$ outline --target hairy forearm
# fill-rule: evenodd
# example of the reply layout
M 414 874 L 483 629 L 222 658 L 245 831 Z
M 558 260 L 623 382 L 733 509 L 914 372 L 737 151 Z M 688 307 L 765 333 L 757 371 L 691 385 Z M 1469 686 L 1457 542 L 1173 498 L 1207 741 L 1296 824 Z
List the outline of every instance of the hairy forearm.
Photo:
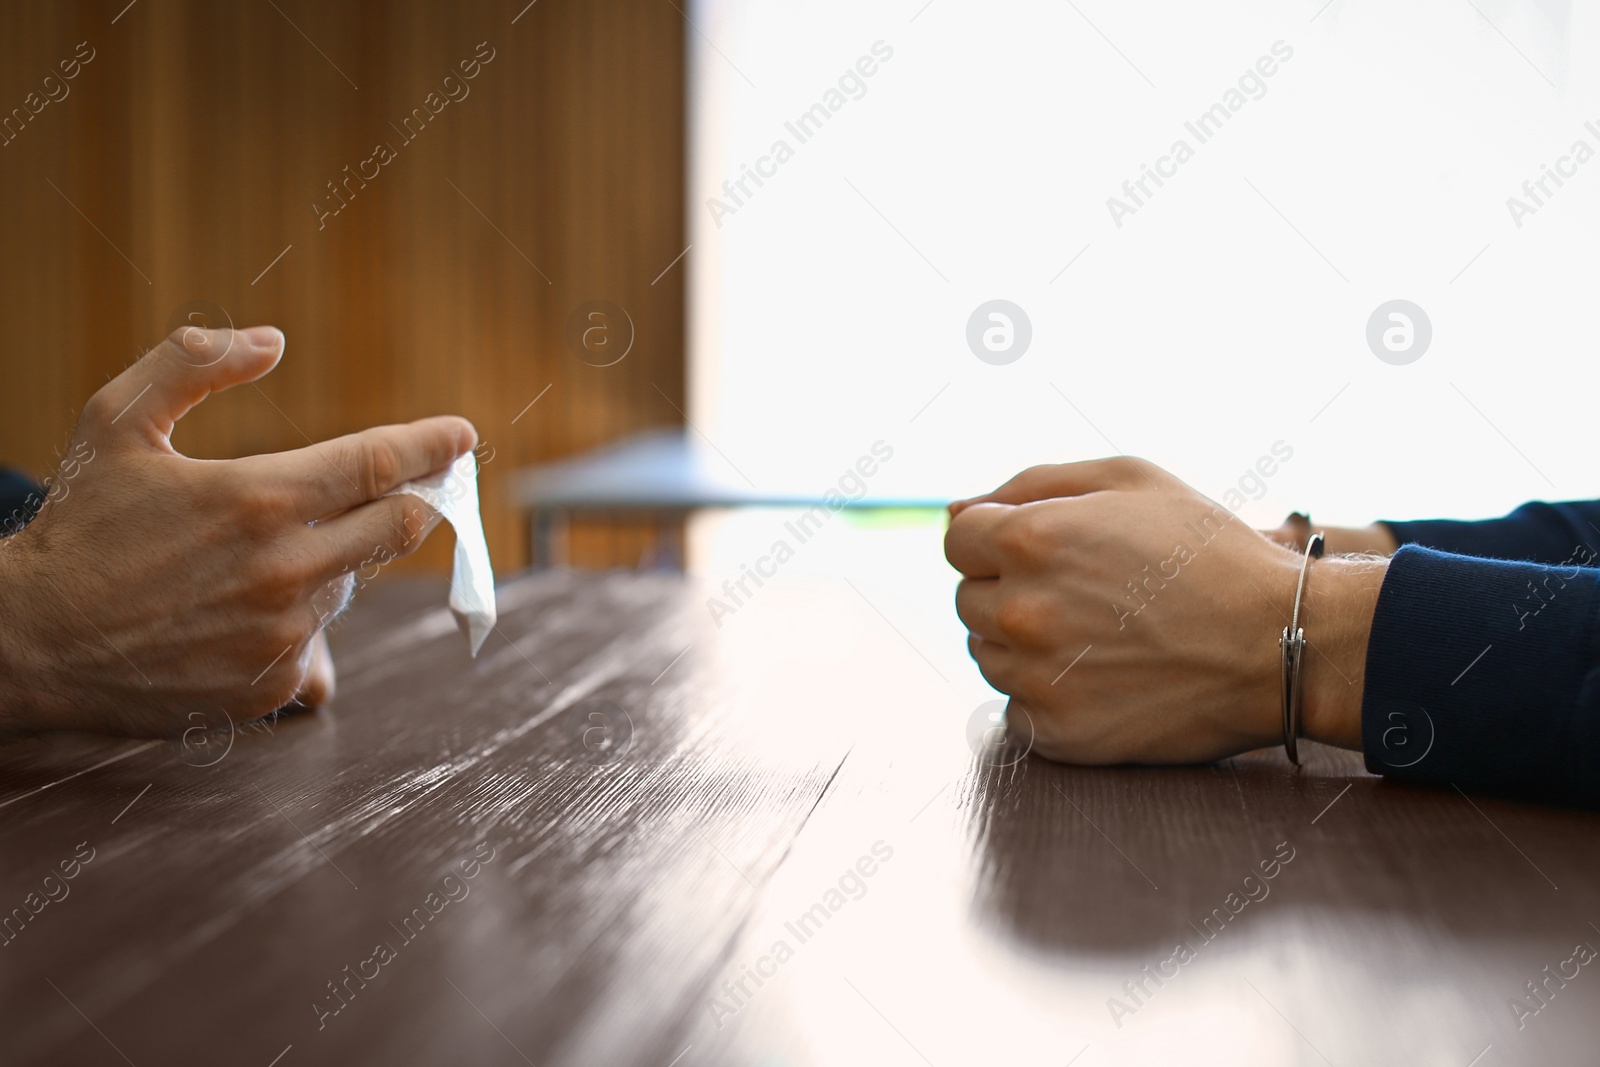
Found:
M 76 712 L 87 706 L 81 695 L 71 692 L 73 675 L 54 651 L 61 643 L 60 633 L 53 633 L 47 618 L 53 611 L 74 610 L 61 592 L 51 587 L 48 555 L 32 524 L 27 529 L 0 541 L 0 740 L 51 730 L 77 727 Z
M 34 657 L 28 650 L 25 634 L 29 608 L 18 577 L 16 542 L 8 538 L 0 541 L 0 738 L 8 738 L 29 732 L 33 728 L 35 695 L 32 690 L 32 680 L 35 673 Z

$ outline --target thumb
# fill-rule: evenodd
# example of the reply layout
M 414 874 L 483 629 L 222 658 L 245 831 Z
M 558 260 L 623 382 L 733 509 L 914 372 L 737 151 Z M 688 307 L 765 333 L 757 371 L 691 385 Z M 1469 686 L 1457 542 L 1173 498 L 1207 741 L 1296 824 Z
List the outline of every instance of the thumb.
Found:
M 212 393 L 260 378 L 275 367 L 284 350 L 284 335 L 275 327 L 259 326 L 242 330 L 181 327 L 95 394 L 83 414 L 101 432 L 138 436 L 165 445 L 177 420 Z

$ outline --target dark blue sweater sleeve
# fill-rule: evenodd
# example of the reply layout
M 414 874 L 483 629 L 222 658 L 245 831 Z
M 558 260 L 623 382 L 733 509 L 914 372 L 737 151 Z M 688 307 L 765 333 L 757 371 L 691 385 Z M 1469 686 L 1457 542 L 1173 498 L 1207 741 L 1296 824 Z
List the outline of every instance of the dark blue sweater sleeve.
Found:
M 43 502 L 43 491 L 28 478 L 12 471 L 0 468 L 0 537 L 8 536 L 18 531 L 30 521 Z
M 1362 714 L 1363 742 L 1368 770 L 1395 778 L 1592 807 L 1600 802 L 1600 570 L 1576 565 L 1557 566 L 1455 555 L 1414 545 L 1403 546 L 1391 560 L 1374 616 L 1367 659 Z
M 1600 554 L 1600 501 L 1557 503 L 1530 502 L 1502 518 L 1479 521 L 1442 520 L 1384 521 L 1401 545 L 1413 543 L 1456 554 L 1491 558 L 1524 560 L 1551 564 L 1594 561 Z

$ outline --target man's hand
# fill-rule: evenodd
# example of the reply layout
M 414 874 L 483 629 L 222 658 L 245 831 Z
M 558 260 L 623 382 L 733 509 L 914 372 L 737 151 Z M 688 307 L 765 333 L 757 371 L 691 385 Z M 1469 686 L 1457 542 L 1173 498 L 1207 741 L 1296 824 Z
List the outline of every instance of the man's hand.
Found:
M 284 336 L 271 326 L 239 331 L 182 328 L 95 394 L 81 414 L 72 446 L 73 468 L 30 525 L 0 545 L 0 728 L 8 732 L 69 728 L 152 736 L 176 734 L 202 721 L 215 725 L 258 718 L 295 699 L 313 705 L 330 696 L 334 677 L 321 630 L 351 596 L 354 570 L 413 552 L 438 519 L 417 497 L 382 495 L 404 482 L 439 471 L 477 443 L 474 428 L 460 417 L 439 417 L 369 430 L 298 450 L 227 461 L 194 460 L 178 454 L 169 443 L 175 421 L 213 392 L 260 378 L 278 364 Z
M 1084 764 L 1199 762 L 1282 742 L 1281 665 L 1277 639 L 1292 610 L 1301 557 L 1251 529 L 1223 508 L 1148 461 L 1121 458 L 1030 468 L 986 496 L 955 502 L 945 543 L 947 559 L 965 576 L 957 591 L 957 613 L 971 632 L 968 644 L 985 678 L 1031 718 L 1037 750 L 1050 758 Z M 1313 564 L 1301 614 L 1308 641 L 1304 736 L 1359 748 L 1361 687 L 1367 638 L 1384 562 L 1324 559 Z

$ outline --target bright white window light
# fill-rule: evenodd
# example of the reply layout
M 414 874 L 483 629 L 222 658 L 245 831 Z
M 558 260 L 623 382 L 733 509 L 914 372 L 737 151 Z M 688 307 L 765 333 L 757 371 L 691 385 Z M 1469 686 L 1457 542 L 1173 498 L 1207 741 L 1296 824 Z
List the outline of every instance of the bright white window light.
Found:
M 700 0 L 691 5 L 691 419 L 760 488 L 822 491 L 878 440 L 895 450 L 871 481 L 873 493 L 966 496 L 1030 464 L 1128 452 L 1152 458 L 1215 498 L 1242 486 L 1244 518 L 1272 525 L 1290 508 L 1309 509 L 1320 522 L 1500 513 L 1526 499 L 1594 497 L 1600 490 L 1590 438 L 1596 378 L 1592 325 L 1600 187 L 1600 132 L 1592 11 L 1558 2 L 1415 5 L 1353 0 L 1192 4 L 826 0 L 804 4 Z M 1013 362 L 980 358 L 967 339 L 974 310 L 998 299 L 1022 309 L 1032 338 Z M 1001 348 L 1022 335 L 1019 315 L 979 316 L 974 336 Z M 1397 361 L 1428 332 L 1428 348 L 1408 364 L 1387 361 L 1368 344 L 1368 319 L 1394 299 L 1423 310 L 1379 314 L 1376 346 Z M 1277 448 L 1271 476 L 1252 473 Z

